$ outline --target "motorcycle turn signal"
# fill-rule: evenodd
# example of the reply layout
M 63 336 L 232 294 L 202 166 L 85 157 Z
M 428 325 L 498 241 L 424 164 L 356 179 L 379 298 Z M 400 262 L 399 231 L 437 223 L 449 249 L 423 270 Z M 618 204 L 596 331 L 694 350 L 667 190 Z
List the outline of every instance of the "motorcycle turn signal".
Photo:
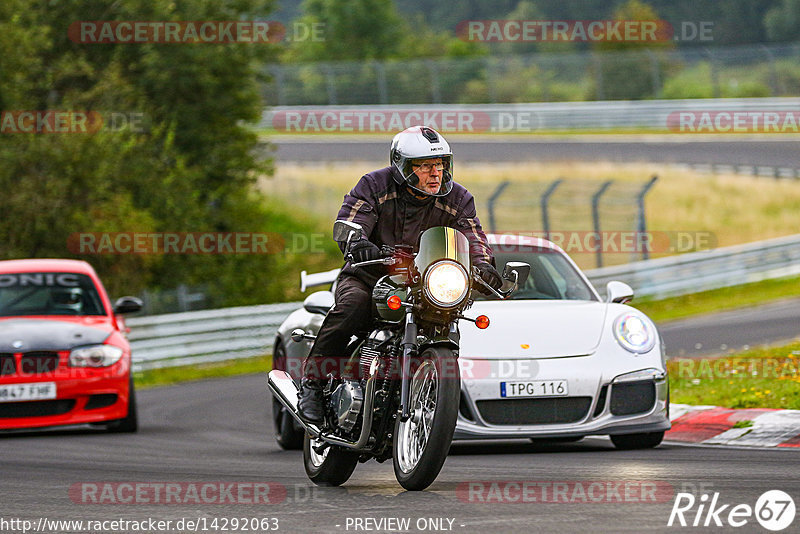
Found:
M 471 322 L 475 323 L 476 327 L 480 329 L 486 329 L 490 325 L 490 321 L 487 315 L 480 315 L 474 319 L 472 318 L 461 315 L 457 318 L 467 320 Z

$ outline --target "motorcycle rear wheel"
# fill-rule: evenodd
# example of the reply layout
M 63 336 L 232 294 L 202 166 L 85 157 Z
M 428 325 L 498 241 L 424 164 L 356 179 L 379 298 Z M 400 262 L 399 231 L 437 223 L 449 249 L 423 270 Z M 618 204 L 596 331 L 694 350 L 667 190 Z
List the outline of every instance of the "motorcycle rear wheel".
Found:
M 433 347 L 425 350 L 417 360 L 418 364 L 412 374 L 409 398 L 411 417 L 406 421 L 396 420 L 394 432 L 393 461 L 396 478 L 405 489 L 414 491 L 426 489 L 437 477 L 447 456 L 455 428 L 460 396 L 460 379 L 456 357 L 450 349 Z
M 338 446 L 330 445 L 321 453 L 317 453 L 313 447 L 321 443 L 306 433 L 303 439 L 303 454 L 305 471 L 309 479 L 316 484 L 322 486 L 339 486 L 348 480 L 352 474 L 358 462 L 359 454 Z

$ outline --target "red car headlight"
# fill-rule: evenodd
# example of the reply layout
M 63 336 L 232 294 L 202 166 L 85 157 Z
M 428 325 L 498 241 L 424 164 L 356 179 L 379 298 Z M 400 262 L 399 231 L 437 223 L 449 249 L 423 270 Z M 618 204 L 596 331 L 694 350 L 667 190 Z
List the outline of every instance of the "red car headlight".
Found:
M 106 367 L 114 364 L 119 361 L 123 353 L 122 349 L 112 345 L 103 344 L 101 345 L 96 345 L 81 347 L 74 349 L 70 352 L 69 361 L 70 366 L 75 367 Z

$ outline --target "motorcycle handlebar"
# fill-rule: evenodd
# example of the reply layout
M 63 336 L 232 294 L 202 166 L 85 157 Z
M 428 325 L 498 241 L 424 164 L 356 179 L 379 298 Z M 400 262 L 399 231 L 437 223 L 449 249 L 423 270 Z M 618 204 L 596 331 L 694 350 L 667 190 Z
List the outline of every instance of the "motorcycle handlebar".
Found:
M 473 276 L 474 280 L 486 288 L 492 293 L 499 298 L 504 300 L 509 298 L 513 292 L 517 289 L 517 276 L 515 271 L 515 278 L 511 287 L 507 290 L 497 290 L 483 280 L 476 268 L 473 267 Z

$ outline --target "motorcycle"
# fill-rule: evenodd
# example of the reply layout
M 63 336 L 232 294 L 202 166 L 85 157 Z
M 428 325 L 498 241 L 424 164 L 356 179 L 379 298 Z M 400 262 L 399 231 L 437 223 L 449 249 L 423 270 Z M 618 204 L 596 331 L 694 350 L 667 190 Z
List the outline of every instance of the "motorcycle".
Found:
M 459 319 L 469 320 L 482 330 L 489 326 L 488 316 L 469 318 L 462 313 L 472 305 L 471 291 L 478 283 L 500 299 L 508 298 L 529 277 L 530 265 L 520 262 L 507 262 L 501 277 L 512 285 L 506 290 L 496 290 L 483 281 L 471 264 L 468 240 L 459 230 L 446 227 L 432 227 L 421 234 L 417 254 L 408 246 L 389 247 L 382 258 L 352 264 L 355 268 L 384 264 L 391 271 L 376 283 L 372 295 L 378 314 L 373 330 L 363 339 L 356 340 L 348 349 L 347 373 L 329 374 L 323 392 L 326 415 L 324 424 L 311 424 L 300 419 L 297 408 L 298 386 L 286 371 L 274 370 L 268 374 L 268 388 L 304 429 L 303 450 L 305 470 L 310 480 L 319 485 L 340 485 L 348 480 L 358 463 L 373 459 L 382 462 L 392 458 L 396 479 L 406 490 L 423 490 L 433 482 L 441 470 L 450 446 L 456 423 L 460 397 L 460 374 L 457 360 L 459 348 Z M 334 240 L 346 243 L 346 260 L 351 261 L 350 243 L 362 237 L 362 226 L 348 221 L 337 221 L 334 226 Z M 296 328 L 291 337 L 296 342 L 316 337 Z

